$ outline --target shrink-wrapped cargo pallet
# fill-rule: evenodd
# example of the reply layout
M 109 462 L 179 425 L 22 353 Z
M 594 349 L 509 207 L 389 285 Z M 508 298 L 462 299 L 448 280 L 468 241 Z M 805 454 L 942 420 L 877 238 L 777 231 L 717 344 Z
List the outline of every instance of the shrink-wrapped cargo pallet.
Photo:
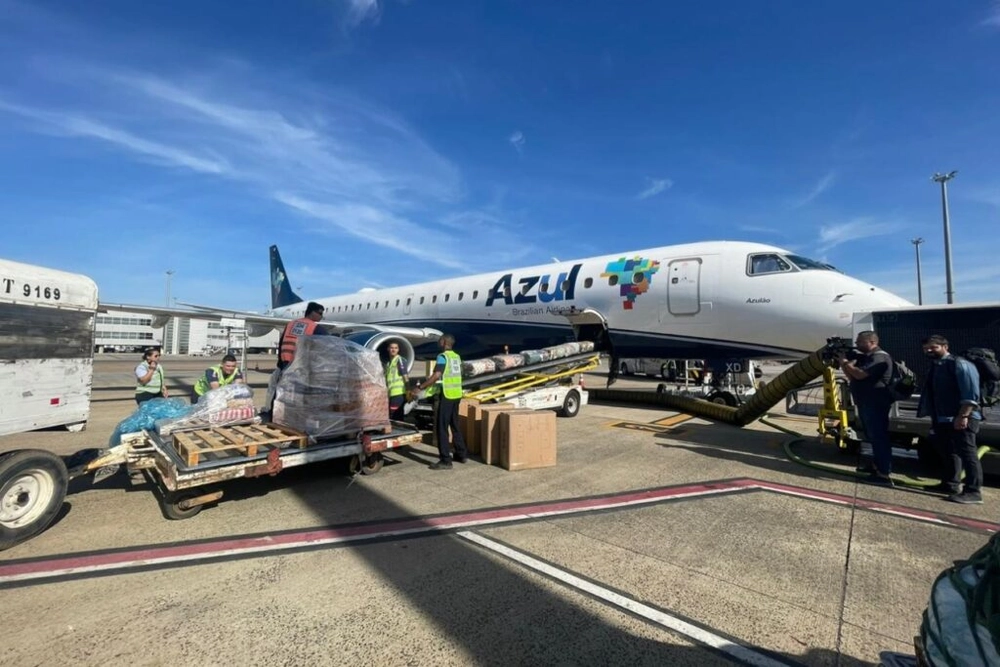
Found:
M 467 378 L 491 373 L 496 371 L 496 365 L 493 359 L 486 359 L 469 360 L 463 361 L 462 368 L 463 377 Z
M 388 418 L 388 397 L 382 365 L 377 352 L 338 337 L 330 336 L 303 336 L 298 339 L 294 362 L 281 374 L 276 387 L 274 408 L 272 417 L 274 422 L 302 431 L 316 438 L 357 435 L 362 432 L 389 432 L 391 428 Z
M 539 350 L 533 350 L 523 351 L 521 354 L 524 360 L 525 365 L 540 363 L 548 361 L 552 358 L 550 351 L 544 349 Z

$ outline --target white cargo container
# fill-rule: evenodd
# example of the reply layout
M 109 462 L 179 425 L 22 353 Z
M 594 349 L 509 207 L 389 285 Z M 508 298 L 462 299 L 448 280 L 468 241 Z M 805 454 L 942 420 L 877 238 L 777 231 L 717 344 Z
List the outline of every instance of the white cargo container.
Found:
M 85 276 L 0 259 L 0 436 L 42 428 L 63 425 L 75 430 L 83 428 L 88 420 L 93 370 L 94 329 L 98 300 L 98 290 L 94 281 Z

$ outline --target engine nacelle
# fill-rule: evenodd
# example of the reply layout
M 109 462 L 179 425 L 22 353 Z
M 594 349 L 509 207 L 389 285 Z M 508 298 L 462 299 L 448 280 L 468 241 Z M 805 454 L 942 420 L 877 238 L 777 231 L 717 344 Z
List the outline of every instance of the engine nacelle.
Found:
M 384 361 L 388 359 L 387 347 L 389 343 L 397 343 L 399 347 L 399 353 L 407 361 L 406 370 L 408 374 L 411 370 L 415 360 L 414 348 L 407 338 L 392 333 L 373 331 L 365 331 L 343 336 L 343 338 L 359 345 L 378 352 Z

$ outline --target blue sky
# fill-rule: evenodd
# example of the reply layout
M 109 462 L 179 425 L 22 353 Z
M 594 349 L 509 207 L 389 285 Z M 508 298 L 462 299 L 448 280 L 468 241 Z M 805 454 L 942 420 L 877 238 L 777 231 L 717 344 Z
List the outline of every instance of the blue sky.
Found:
M 1000 300 L 1000 263 L 994 258 L 1000 223 L 1000 3 L 984 1 L 884 3 L 714 0 L 699 3 L 442 0 L 293 0 L 278 2 L 0 1 L 0 169 L 4 258 L 84 273 L 96 279 L 106 302 L 163 304 L 167 270 L 173 270 L 172 295 L 182 301 L 260 310 L 267 306 L 267 246 L 278 242 L 294 286 L 306 297 L 327 295 L 579 257 L 699 240 L 759 240 L 828 261 L 846 272 L 916 300 L 913 237 L 923 237 L 924 302 L 944 302 L 944 280 L 940 190 L 929 179 L 936 171 L 960 170 L 950 187 L 956 301 Z

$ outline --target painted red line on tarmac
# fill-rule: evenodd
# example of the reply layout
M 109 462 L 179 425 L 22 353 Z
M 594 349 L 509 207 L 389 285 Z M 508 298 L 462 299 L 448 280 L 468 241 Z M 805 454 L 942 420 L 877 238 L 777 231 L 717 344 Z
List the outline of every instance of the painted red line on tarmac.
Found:
M 980 520 L 874 501 L 861 498 L 770 482 L 754 480 L 745 480 L 750 485 L 764 490 L 836 504 L 849 505 L 875 512 L 899 516 L 904 518 L 977 531 L 996 532 L 1000 531 L 1000 524 Z
M 724 482 L 657 489 L 601 497 L 539 503 L 533 505 L 482 510 L 439 516 L 340 528 L 336 527 L 246 538 L 222 539 L 198 543 L 187 543 L 114 552 L 50 558 L 0 566 L 0 584 L 14 581 L 61 576 L 113 569 L 143 567 L 165 563 L 270 552 L 369 539 L 409 536 L 484 525 L 659 502 L 667 499 L 733 492 L 743 488 Z
M 662 488 L 598 497 L 590 497 L 464 512 L 434 517 L 422 517 L 357 526 L 331 527 L 283 533 L 144 547 L 119 551 L 61 556 L 0 565 L 0 584 L 98 573 L 102 571 L 160 566 L 216 558 L 260 556 L 288 550 L 346 543 L 364 540 L 395 538 L 437 533 L 458 529 L 645 505 L 673 499 L 692 498 L 746 491 L 761 490 L 817 501 L 859 508 L 927 523 L 977 531 L 999 532 L 1000 524 L 947 515 L 822 491 L 758 480 L 742 478 L 717 482 Z

